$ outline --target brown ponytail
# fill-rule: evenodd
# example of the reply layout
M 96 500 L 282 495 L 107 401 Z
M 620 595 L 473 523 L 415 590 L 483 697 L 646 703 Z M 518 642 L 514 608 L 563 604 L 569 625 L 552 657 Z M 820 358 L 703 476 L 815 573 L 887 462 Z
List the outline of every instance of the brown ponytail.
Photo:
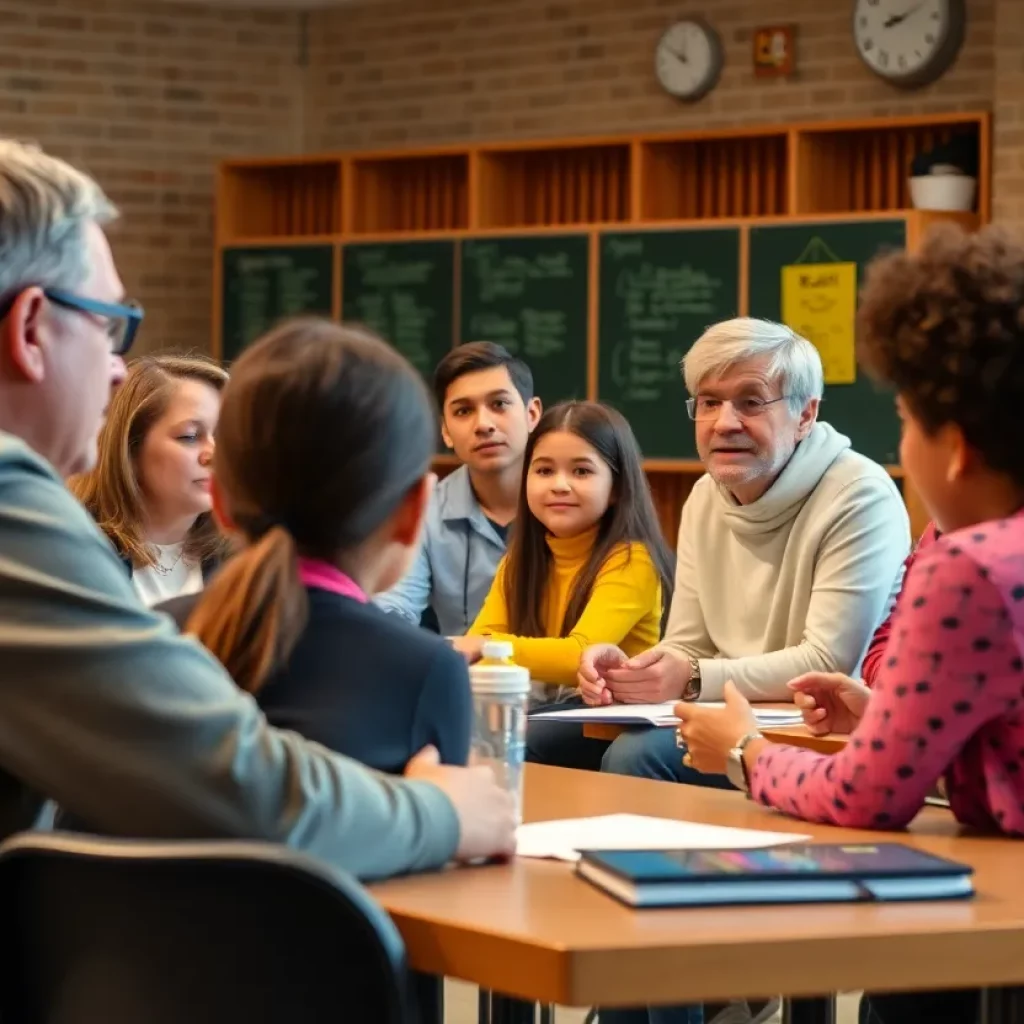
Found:
M 194 635 L 224 666 L 240 688 L 255 694 L 274 671 L 285 663 L 305 627 L 308 611 L 306 592 L 299 580 L 294 539 L 283 527 L 276 526 L 229 561 L 214 578 L 187 622 L 186 632 Z
M 308 621 L 308 600 L 298 575 L 298 555 L 335 564 L 361 546 L 394 512 L 427 471 L 436 446 L 437 416 L 421 376 L 396 350 L 369 333 L 317 318 L 284 322 L 245 350 L 233 367 L 218 423 L 214 473 L 226 512 L 248 545 L 218 572 L 192 612 L 186 627 L 220 660 L 242 689 L 254 693 L 288 660 Z

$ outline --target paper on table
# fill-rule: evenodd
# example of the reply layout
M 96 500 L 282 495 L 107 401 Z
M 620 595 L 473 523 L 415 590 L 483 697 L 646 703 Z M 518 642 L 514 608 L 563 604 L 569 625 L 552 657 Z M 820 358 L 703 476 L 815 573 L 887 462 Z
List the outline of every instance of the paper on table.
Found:
M 517 832 L 517 855 L 530 858 L 549 858 L 573 862 L 579 859 L 579 851 L 588 849 L 621 850 L 688 849 L 753 849 L 809 840 L 810 836 L 717 826 L 631 814 L 614 814 L 596 817 L 547 821 L 521 825 Z
M 598 707 L 575 708 L 563 710 L 548 710 L 536 712 L 532 717 L 553 718 L 560 721 L 591 722 L 602 722 L 608 724 L 648 724 L 662 726 L 675 725 L 678 721 L 672 712 L 673 702 L 656 704 L 616 704 Z M 755 720 L 762 726 L 783 726 L 800 724 L 803 718 L 797 709 L 763 709 L 754 705 Z M 724 707 L 724 702 L 701 702 L 702 707 Z

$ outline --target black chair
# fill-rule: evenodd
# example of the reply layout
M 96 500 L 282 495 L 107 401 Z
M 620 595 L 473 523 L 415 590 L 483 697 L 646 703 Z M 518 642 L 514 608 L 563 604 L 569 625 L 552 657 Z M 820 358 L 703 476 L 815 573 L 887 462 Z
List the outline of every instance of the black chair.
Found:
M 5 1024 L 345 1024 L 402 1024 L 413 1019 L 403 943 L 391 920 L 356 881 L 310 858 L 275 845 L 237 842 L 151 842 L 110 840 L 72 834 L 34 832 L 18 834 L 0 847 L 0 1020 Z

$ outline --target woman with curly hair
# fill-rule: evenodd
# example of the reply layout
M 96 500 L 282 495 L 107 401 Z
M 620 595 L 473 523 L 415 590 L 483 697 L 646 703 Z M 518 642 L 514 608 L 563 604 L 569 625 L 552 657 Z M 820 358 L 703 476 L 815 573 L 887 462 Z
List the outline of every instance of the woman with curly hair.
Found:
M 874 378 L 893 387 L 902 424 L 901 459 L 908 479 L 920 494 L 941 534 L 912 564 L 893 622 L 891 635 L 872 689 L 844 676 L 805 676 L 790 683 L 810 725 L 852 735 L 845 749 L 831 756 L 770 742 L 759 736 L 749 704 L 733 690 L 723 710 L 678 704 L 679 730 L 694 765 L 704 772 L 728 771 L 758 802 L 805 820 L 869 829 L 900 829 L 916 815 L 936 783 L 942 781 L 955 817 L 967 826 L 1024 837 L 1024 450 L 1020 438 L 1024 391 L 1024 245 L 994 227 L 972 235 L 948 226 L 932 234 L 918 254 L 896 253 L 876 259 L 868 271 L 859 309 L 860 362 Z M 886 1022 L 930 1019 L 927 996 L 871 997 L 873 1013 Z M 974 1020 L 978 1009 L 976 993 L 946 993 L 937 1009 L 942 1020 Z
M 69 480 L 69 486 L 118 550 L 140 599 L 151 606 L 181 595 L 200 591 L 222 554 L 223 541 L 211 515 L 211 465 L 221 394 L 229 375 L 216 363 L 202 356 L 153 355 L 140 357 L 131 364 L 124 382 L 113 396 L 100 438 L 98 463 L 91 472 Z

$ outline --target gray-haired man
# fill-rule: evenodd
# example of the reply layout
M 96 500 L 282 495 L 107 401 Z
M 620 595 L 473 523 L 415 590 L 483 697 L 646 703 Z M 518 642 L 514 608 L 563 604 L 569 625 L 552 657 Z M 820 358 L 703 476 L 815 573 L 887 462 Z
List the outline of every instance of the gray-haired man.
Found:
M 114 551 L 63 485 L 61 477 L 90 468 L 109 391 L 124 375 L 123 357 L 142 316 L 126 301 L 102 226 L 116 213 L 94 180 L 33 147 L 0 140 L 0 547 L 0 836 L 32 824 L 44 796 L 103 831 L 146 837 L 238 837 L 278 841 L 306 850 L 366 879 L 439 866 L 454 856 L 469 858 L 510 851 L 514 833 L 513 807 L 487 771 L 441 767 L 429 753 L 414 761 L 407 780 L 391 779 L 268 725 L 252 698 L 242 693 L 204 649 L 178 635 L 169 621 L 140 605 Z
M 821 359 L 813 345 L 781 324 L 741 317 L 714 325 L 692 346 L 685 360 L 684 372 L 699 454 L 706 470 L 683 508 L 678 538 L 676 585 L 665 637 L 660 645 L 629 660 L 617 648 L 602 644 L 585 651 L 578 674 L 582 697 L 587 703 L 720 700 L 728 678 L 753 701 L 789 700 L 787 681 L 807 671 L 855 673 L 873 634 L 893 604 L 910 544 L 909 521 L 902 498 L 883 467 L 852 451 L 849 440 L 817 418 L 824 385 Z M 714 783 L 683 764 L 672 730 L 636 730 L 620 736 L 608 749 L 567 736 L 569 726 L 534 722 L 528 739 L 532 759 L 677 781 Z

